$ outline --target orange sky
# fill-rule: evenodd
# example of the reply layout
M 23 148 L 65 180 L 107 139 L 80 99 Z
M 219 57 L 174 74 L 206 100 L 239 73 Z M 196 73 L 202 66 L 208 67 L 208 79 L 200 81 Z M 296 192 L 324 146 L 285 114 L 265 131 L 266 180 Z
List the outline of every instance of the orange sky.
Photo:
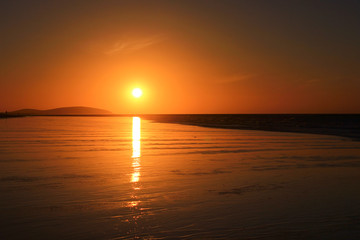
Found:
M 0 111 L 28 108 L 45 109 L 68 106 L 87 106 L 107 109 L 115 113 L 360 113 L 360 59 L 360 9 L 359 4 L 355 2 L 330 1 L 326 3 L 319 1 L 300 2 L 276 1 L 270 3 L 265 1 L 190 1 L 32 1 L 10 1 L 1 7 L 1 24 L 3 31 L 0 47 L 1 52 L 0 61 Z M 131 90 L 135 87 L 143 88 L 144 96 L 139 99 L 131 98 Z

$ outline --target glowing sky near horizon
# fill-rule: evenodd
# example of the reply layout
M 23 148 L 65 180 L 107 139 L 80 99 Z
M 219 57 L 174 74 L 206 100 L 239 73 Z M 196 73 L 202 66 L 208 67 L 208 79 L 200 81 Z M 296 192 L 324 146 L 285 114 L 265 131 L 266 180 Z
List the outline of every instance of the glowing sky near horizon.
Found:
M 228 1 L 186 1 L 37 1 L 2 1 L 0 8 L 2 36 L 0 42 L 0 111 L 28 108 L 45 109 L 68 106 L 87 106 L 107 109 L 115 113 L 351 113 L 360 112 L 360 100 L 358 92 L 360 88 L 360 3 L 356 1 Z M 135 86 L 139 86 L 147 93 L 138 102 L 129 94 Z

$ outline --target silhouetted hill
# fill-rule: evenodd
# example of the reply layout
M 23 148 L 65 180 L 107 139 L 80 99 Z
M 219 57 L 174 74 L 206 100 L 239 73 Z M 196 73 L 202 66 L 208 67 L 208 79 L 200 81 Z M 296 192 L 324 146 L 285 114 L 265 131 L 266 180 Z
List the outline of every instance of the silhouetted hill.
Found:
M 7 115 L 14 115 L 33 116 L 45 116 L 74 115 L 104 115 L 113 114 L 109 111 L 105 110 L 96 108 L 77 106 L 73 107 L 65 107 L 46 110 L 28 109 L 23 109 L 7 113 L 9 114 Z

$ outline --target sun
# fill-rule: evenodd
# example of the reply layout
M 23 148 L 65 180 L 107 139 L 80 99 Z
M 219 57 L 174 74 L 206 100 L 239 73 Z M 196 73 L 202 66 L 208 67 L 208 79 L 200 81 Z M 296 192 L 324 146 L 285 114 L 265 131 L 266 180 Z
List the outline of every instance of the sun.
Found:
M 139 88 L 134 88 L 132 91 L 132 95 L 136 98 L 138 98 L 142 96 L 142 90 Z

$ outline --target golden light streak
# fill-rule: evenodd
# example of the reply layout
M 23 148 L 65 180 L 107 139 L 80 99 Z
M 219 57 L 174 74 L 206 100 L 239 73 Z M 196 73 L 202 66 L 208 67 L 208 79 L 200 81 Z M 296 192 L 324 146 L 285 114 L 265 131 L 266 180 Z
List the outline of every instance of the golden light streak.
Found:
M 141 141 L 140 143 L 141 135 L 141 119 L 138 117 L 133 117 L 132 139 L 132 153 L 133 163 L 132 161 L 133 172 L 131 178 L 131 183 L 135 183 L 139 182 L 140 178 L 140 171 L 141 167 L 140 162 L 140 151 Z M 138 187 L 134 187 L 134 189 L 138 190 L 140 188 Z
M 133 170 L 131 174 L 130 182 L 134 191 L 132 195 L 131 196 L 132 201 L 129 201 L 126 205 L 134 210 L 137 210 L 141 201 L 137 199 L 137 195 L 136 192 L 140 190 L 140 178 L 141 174 L 140 172 L 141 168 L 140 157 L 140 150 L 141 142 L 140 144 L 141 136 L 141 119 L 138 117 L 133 117 L 132 122 L 132 168 Z M 141 214 L 137 215 L 138 214 L 134 214 L 131 219 L 127 219 L 130 221 L 135 221 L 136 224 L 137 219 L 141 217 Z

